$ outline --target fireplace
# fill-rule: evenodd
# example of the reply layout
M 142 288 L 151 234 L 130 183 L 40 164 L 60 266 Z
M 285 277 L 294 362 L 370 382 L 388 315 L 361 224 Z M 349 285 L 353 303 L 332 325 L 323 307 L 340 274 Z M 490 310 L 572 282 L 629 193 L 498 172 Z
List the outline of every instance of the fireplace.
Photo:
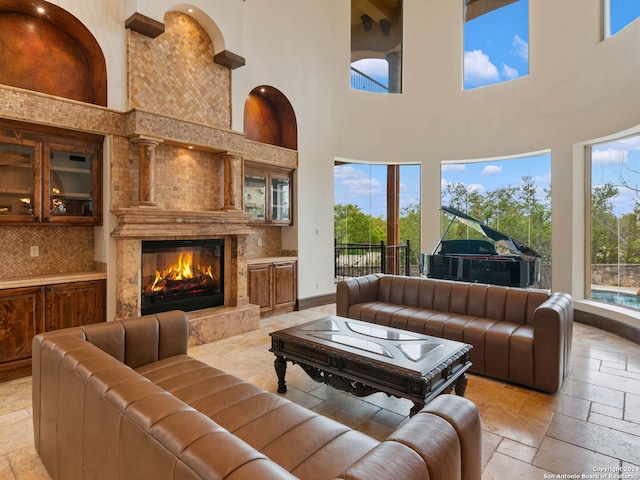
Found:
M 142 242 L 141 277 L 141 311 L 143 315 L 176 309 L 190 311 L 224 305 L 224 239 L 190 240 L 163 240 Z

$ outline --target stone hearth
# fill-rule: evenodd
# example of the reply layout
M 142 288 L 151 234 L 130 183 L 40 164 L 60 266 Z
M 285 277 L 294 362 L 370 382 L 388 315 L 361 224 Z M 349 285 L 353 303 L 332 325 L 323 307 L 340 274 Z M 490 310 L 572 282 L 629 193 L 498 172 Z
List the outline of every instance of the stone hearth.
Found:
M 140 315 L 142 240 L 211 239 L 221 239 L 225 241 L 224 278 L 225 289 L 223 306 L 189 312 L 191 332 L 189 345 L 196 345 L 247 332 L 259 328 L 260 313 L 259 307 L 249 303 L 247 285 L 247 238 L 251 231 L 247 224 L 248 215 L 238 210 L 208 211 L 171 211 L 150 207 L 135 207 L 113 211 L 119 223 L 112 233 L 117 242 L 116 316 L 120 319 Z

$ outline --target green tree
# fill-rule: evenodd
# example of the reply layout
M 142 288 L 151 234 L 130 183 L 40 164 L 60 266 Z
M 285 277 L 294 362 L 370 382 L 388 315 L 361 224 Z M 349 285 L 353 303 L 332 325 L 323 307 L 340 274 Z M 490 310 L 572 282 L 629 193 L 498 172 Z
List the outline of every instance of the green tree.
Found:
M 401 243 L 405 243 L 408 239 L 410 243 L 410 264 L 415 265 L 419 263 L 421 231 L 421 219 L 420 204 L 411 204 L 401 209 L 399 224 Z
M 618 195 L 619 189 L 609 182 L 601 186 L 593 187 L 591 198 L 591 264 L 597 264 L 618 263 L 618 220 L 613 211 L 612 199 Z
M 382 217 L 373 217 L 362 212 L 358 206 L 352 204 L 342 205 L 338 204 L 334 206 L 334 237 L 338 243 L 356 243 L 377 244 L 386 239 L 386 224 Z

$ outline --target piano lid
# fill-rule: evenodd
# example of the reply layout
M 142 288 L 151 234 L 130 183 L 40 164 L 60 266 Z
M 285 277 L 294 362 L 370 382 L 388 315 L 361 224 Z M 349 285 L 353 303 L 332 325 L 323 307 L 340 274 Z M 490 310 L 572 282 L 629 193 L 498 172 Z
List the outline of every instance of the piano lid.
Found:
M 519 255 L 525 255 L 535 257 L 540 257 L 540 254 L 523 243 L 490 227 L 470 216 L 452 207 L 446 206 L 441 206 L 441 210 L 453 216 L 451 223 L 457 219 L 461 223 L 476 231 L 500 245 Z M 439 243 L 440 244 L 448 231 L 448 227 Z

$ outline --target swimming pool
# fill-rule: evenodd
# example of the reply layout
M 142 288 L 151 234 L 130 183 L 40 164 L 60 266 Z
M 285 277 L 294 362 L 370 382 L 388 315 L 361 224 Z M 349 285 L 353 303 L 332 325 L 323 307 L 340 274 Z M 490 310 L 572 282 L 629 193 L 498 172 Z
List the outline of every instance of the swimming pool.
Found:
M 591 299 L 619 305 L 640 310 L 640 295 L 631 293 L 611 291 L 599 290 L 592 289 L 591 294 Z

